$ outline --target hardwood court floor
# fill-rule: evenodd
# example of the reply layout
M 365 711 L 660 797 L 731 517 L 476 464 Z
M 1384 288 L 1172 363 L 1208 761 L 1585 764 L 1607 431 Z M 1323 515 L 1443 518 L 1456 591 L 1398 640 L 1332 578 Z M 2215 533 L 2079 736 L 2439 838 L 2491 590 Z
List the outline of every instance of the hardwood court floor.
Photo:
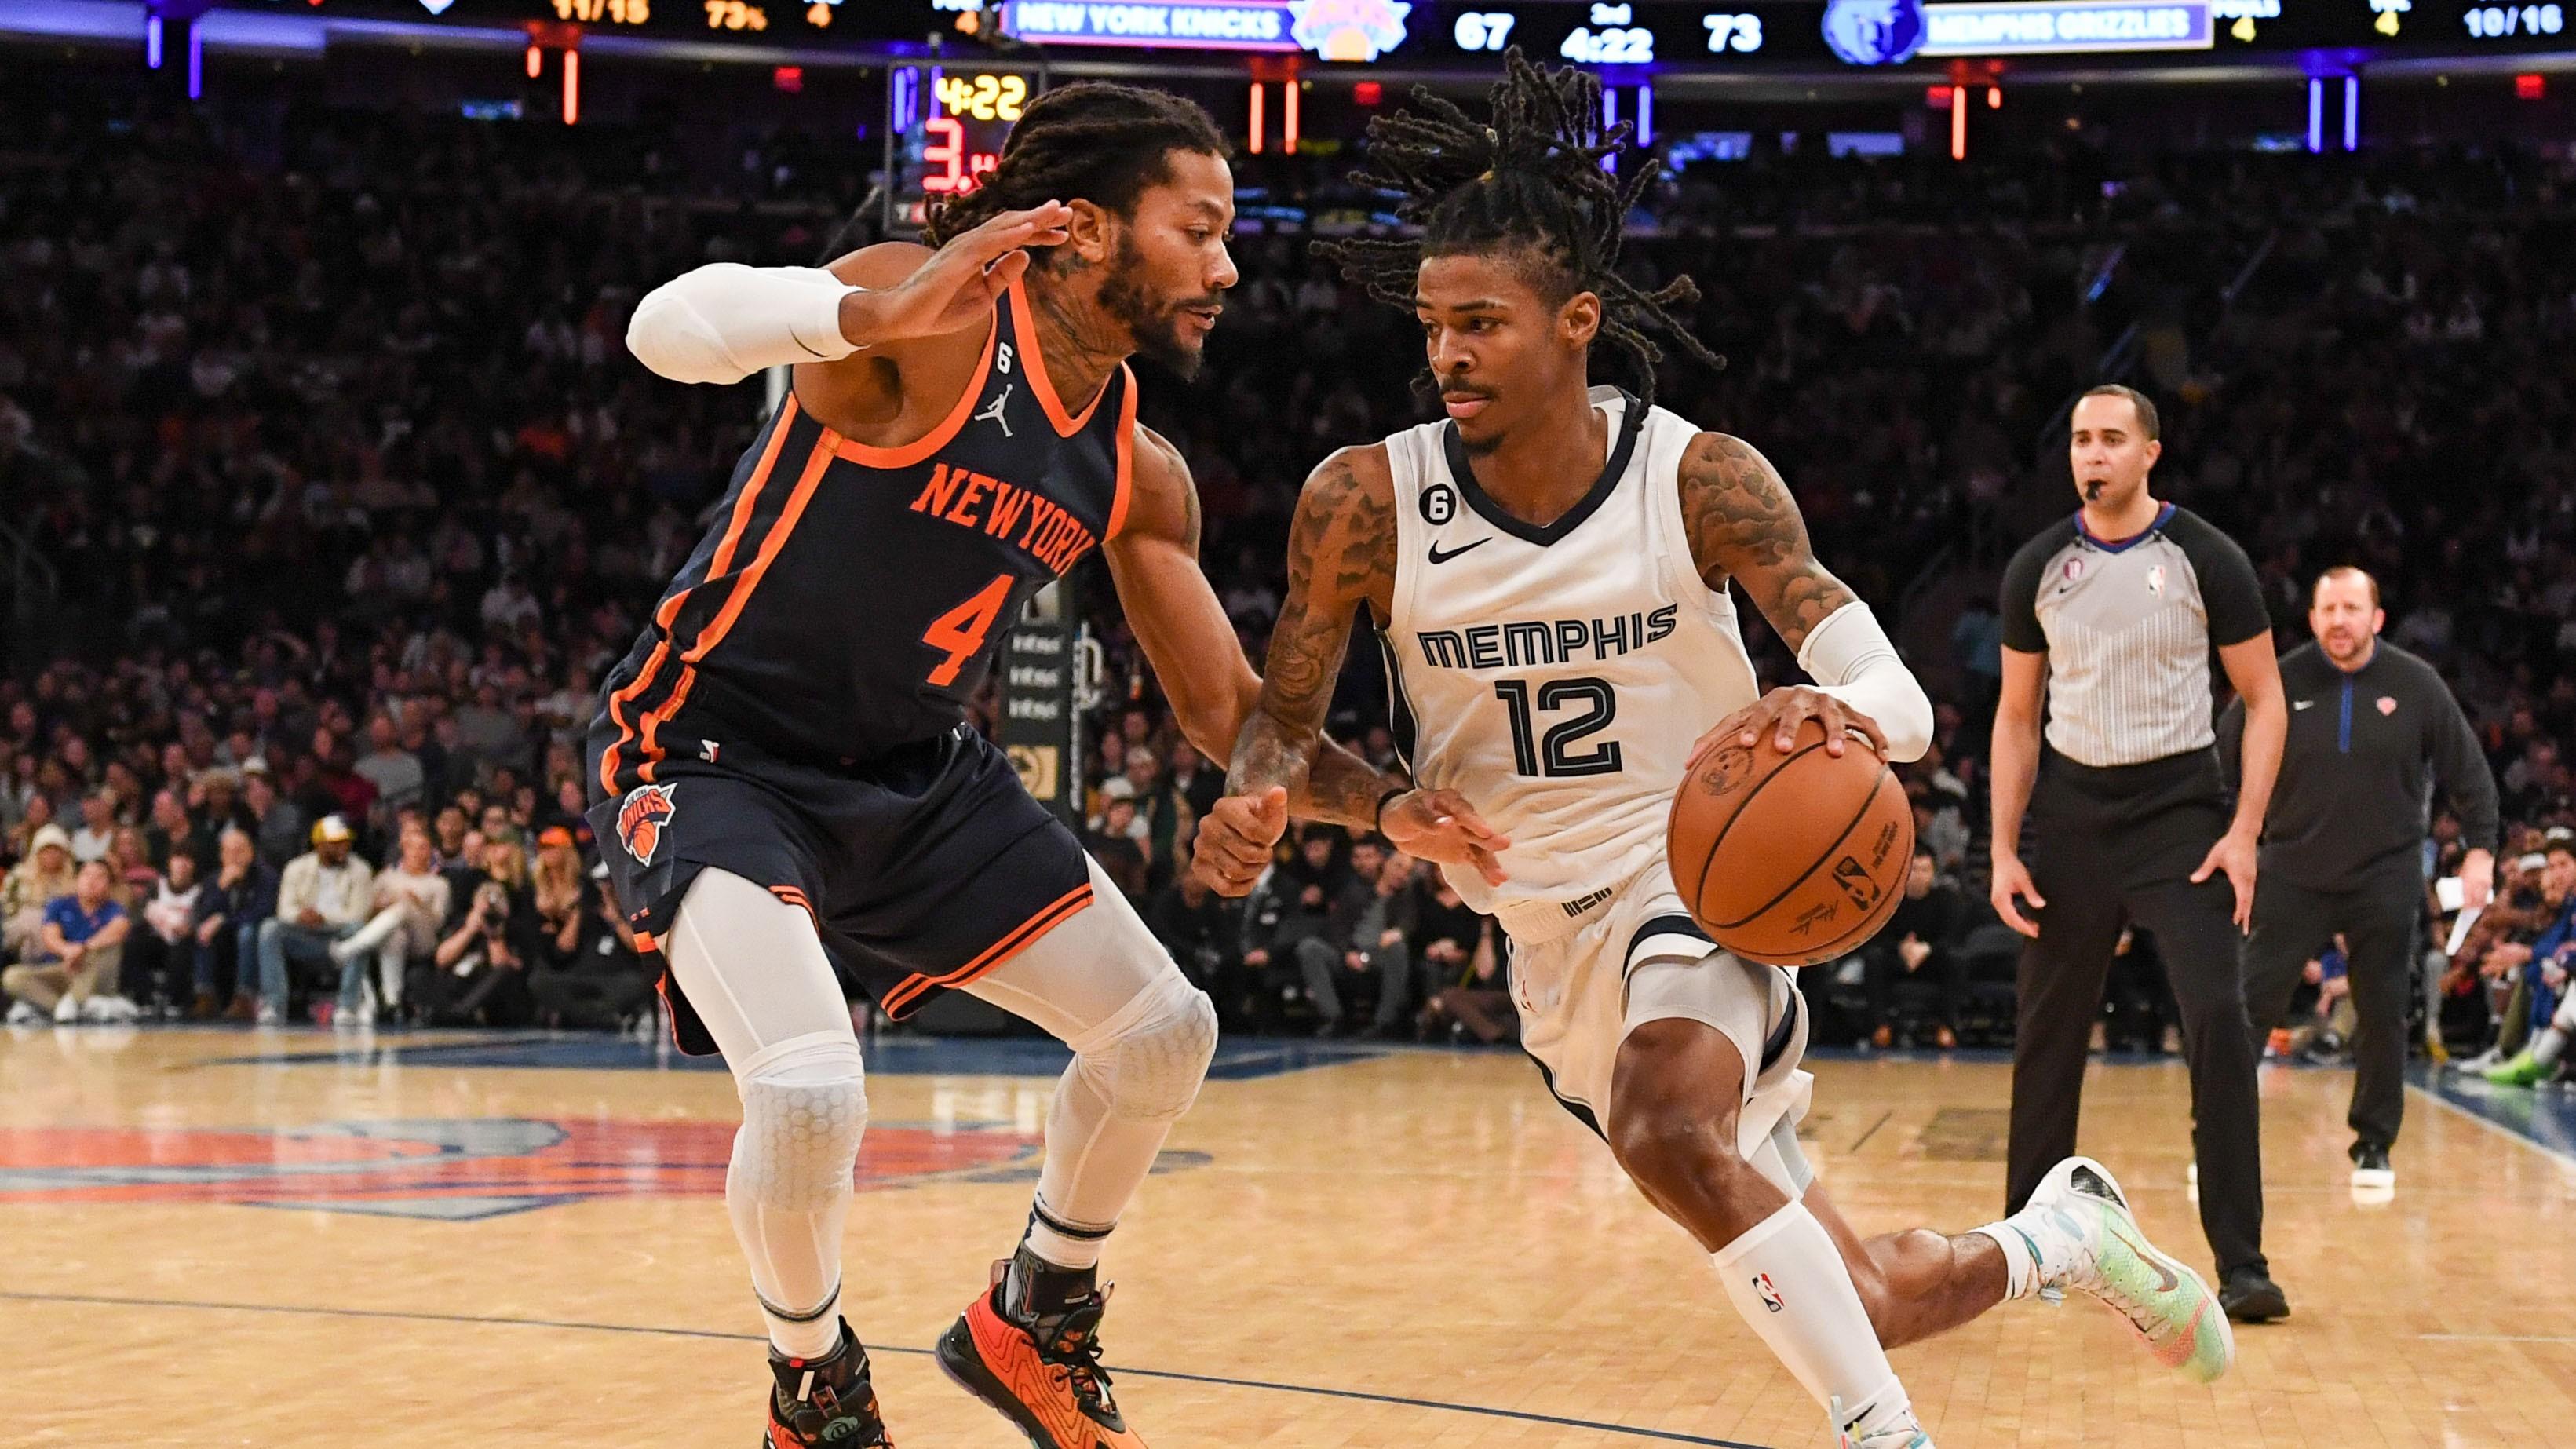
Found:
M 663 1069 L 635 1043 L 412 1037 L 352 1048 L 311 1033 L 89 1030 L 0 1034 L 0 1440 L 8 1445 L 509 1446 L 753 1446 L 765 1376 L 743 1273 L 719 1197 L 735 1102 L 721 1072 Z M 1123 1400 L 1156 1449 L 1830 1444 L 1819 1413 L 1734 1318 L 1703 1256 L 1644 1204 L 1517 1054 L 1337 1054 L 1236 1041 L 1109 1251 L 1119 1291 L 1105 1334 Z M 2098 1306 L 2018 1304 L 1895 1360 L 1944 1449 L 2050 1445 L 2494 1446 L 2557 1443 L 2576 1408 L 2576 1141 L 2554 1099 L 2459 1093 L 2503 1127 L 2413 1092 L 2394 1205 L 2356 1207 L 2345 1184 L 2342 1073 L 2271 1070 L 2265 1076 L 2271 1253 L 2298 1312 L 2287 1324 L 2243 1332 L 2236 1374 L 2208 1389 L 2158 1371 Z M 900 1042 L 871 1047 L 873 1125 L 849 1236 L 849 1313 L 868 1340 L 903 1449 L 1014 1448 L 1004 1424 L 945 1383 L 923 1353 L 1016 1236 L 1057 1055 L 1049 1044 Z M 2006 1067 L 1990 1061 L 1824 1061 L 1807 1150 L 1863 1230 L 1982 1222 L 1998 1207 Z M 2087 1145 L 2122 1173 L 2152 1234 L 2202 1259 L 2185 1183 L 2187 1091 L 2176 1066 L 2097 1066 L 2087 1091 Z

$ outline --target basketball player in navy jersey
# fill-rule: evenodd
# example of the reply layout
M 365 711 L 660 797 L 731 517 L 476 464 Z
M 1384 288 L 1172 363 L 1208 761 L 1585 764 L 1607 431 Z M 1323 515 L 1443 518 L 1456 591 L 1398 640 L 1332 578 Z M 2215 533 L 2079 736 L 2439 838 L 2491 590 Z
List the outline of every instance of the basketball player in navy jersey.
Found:
M 1885 1350 L 1962 1324 L 2008 1298 L 2063 1288 L 2087 1290 L 2125 1316 L 2164 1362 L 2207 1380 L 2226 1369 L 2233 1341 L 2204 1284 L 2146 1242 L 2107 1171 L 2070 1157 L 2014 1217 L 1955 1237 L 1925 1230 L 1861 1239 L 1814 1182 L 1795 1131 L 1809 1096 L 1802 1000 L 1783 972 L 1718 951 L 1684 908 L 1663 853 L 1669 802 L 1687 771 L 1759 749 L 1791 750 L 1800 724 L 1817 719 L 1833 753 L 1867 745 L 1898 761 L 1919 758 L 1930 738 L 1931 706 L 1865 605 L 1814 557 L 1796 502 L 1757 449 L 1653 406 L 1657 330 L 1711 361 L 1667 309 L 1697 296 L 1686 278 L 1648 295 L 1618 275 L 1620 226 L 1651 168 L 1622 188 L 1601 167 L 1626 133 L 1602 127 L 1598 81 L 1574 70 L 1542 72 L 1513 50 L 1487 124 L 1422 91 L 1415 111 L 1371 124 L 1365 187 L 1396 194 L 1419 239 L 1353 241 L 1323 248 L 1375 296 L 1415 313 L 1447 419 L 1332 455 L 1308 480 L 1291 530 L 1289 595 L 1273 637 L 1260 702 L 1232 757 L 1228 791 L 1202 826 L 1198 866 L 1219 888 L 1239 893 L 1265 860 L 1285 803 L 1309 779 L 1329 698 L 1359 610 L 1379 628 L 1409 767 L 1423 785 L 1464 789 L 1507 836 L 1495 874 L 1448 873 L 1452 885 L 1508 935 L 1523 1041 L 1555 1096 L 1605 1143 L 1642 1194 L 1711 1253 L 1726 1298 L 1832 1420 L 1846 1449 L 1931 1449 Z M 1817 684 L 1759 692 L 1737 628 L 1730 581 L 1758 607 Z M 1588 354 L 1603 339 L 1632 360 L 1642 395 L 1589 386 Z
M 845 984 L 902 1018 L 946 990 L 964 990 L 1039 1023 L 1074 1049 L 1048 1118 L 1044 1162 L 1024 1240 L 936 1348 L 940 1365 L 1043 1449 L 1139 1447 L 1100 1364 L 1100 1248 L 1201 1082 L 1215 1043 L 1216 1018 L 1065 826 L 1028 796 L 1003 756 L 962 721 L 1002 633 L 1036 591 L 1098 548 L 1186 735 L 1211 756 L 1228 751 L 1259 687 L 1197 562 L 1199 506 L 1176 450 L 1138 425 L 1132 352 L 1190 373 L 1236 274 L 1225 246 L 1233 212 L 1224 138 L 1196 105 L 1149 90 L 1075 84 L 1031 102 L 983 189 L 932 216 L 928 246 L 888 242 L 817 269 L 698 268 L 643 299 L 628 332 L 631 350 L 664 377 L 722 384 L 793 362 L 793 387 L 739 464 L 714 523 L 608 681 L 589 738 L 594 824 L 633 927 L 665 956 L 664 988 L 684 1050 L 722 1050 L 743 1103 L 725 1194 L 773 1347 L 767 1447 L 889 1445 L 863 1349 L 841 1317 L 841 1238 L 867 1106 Z M 1490 870 L 1494 840 L 1455 798 L 1411 790 L 1332 750 L 1298 794 L 1301 814 L 1385 831 L 1414 853 Z

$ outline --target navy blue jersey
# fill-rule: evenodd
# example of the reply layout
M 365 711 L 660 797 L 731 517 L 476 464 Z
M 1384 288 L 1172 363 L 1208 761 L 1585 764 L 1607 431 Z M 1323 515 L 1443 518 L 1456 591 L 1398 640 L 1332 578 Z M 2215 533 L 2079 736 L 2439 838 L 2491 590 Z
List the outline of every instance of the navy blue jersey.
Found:
M 1082 414 L 1069 416 L 1044 373 L 1025 290 L 1015 284 L 998 307 L 976 374 L 953 408 L 925 437 L 900 447 L 874 448 L 844 438 L 802 411 L 791 393 L 740 462 L 714 524 L 663 596 L 636 644 L 603 685 L 604 749 L 596 781 L 612 798 L 654 778 L 655 763 L 676 752 L 711 763 L 733 742 L 777 759 L 839 766 L 935 737 L 959 724 L 1004 631 L 1034 593 L 1119 530 L 1129 495 L 1136 403 L 1134 377 L 1123 364 Z

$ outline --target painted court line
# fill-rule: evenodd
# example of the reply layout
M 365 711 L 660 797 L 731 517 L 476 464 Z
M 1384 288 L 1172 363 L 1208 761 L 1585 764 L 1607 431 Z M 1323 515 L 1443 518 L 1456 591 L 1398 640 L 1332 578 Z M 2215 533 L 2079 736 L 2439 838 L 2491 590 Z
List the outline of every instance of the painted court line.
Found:
M 542 1328 L 761 1343 L 761 1335 L 684 1328 L 459 1314 L 14 1291 L 0 1289 L 0 1301 L 239 1312 L 279 1315 Z M 1499 1408 L 1340 1389 L 1109 1365 L 1111 1372 L 1127 1376 L 1369 1402 L 1591 1430 L 1605 1434 L 1719 1449 L 1765 1449 L 1738 1441 Z M 870 1344 L 869 1353 L 928 1356 L 931 1350 Z
M 2576 1158 L 2550 1144 L 2461 1102 L 2455 1101 L 2446 1093 L 2410 1080 L 2407 1084 L 2409 1089 L 2462 1118 L 2546 1156 L 2565 1168 L 2576 1169 Z

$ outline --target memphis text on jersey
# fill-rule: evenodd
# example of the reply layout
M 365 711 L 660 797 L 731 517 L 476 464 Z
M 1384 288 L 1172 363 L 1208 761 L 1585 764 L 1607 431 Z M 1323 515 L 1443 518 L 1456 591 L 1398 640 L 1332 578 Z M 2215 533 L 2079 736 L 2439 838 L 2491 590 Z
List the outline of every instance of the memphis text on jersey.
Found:
M 1605 660 L 1659 642 L 1675 632 L 1678 608 L 1668 604 L 1650 613 L 1633 613 L 1606 618 L 1545 620 L 1471 626 L 1462 630 L 1434 630 L 1419 632 L 1417 639 L 1426 666 L 1455 669 L 1499 669 Z
M 909 505 L 909 510 L 1011 542 L 1060 577 L 1098 543 L 1087 525 L 1035 490 L 945 463 L 936 464 L 924 489 Z

